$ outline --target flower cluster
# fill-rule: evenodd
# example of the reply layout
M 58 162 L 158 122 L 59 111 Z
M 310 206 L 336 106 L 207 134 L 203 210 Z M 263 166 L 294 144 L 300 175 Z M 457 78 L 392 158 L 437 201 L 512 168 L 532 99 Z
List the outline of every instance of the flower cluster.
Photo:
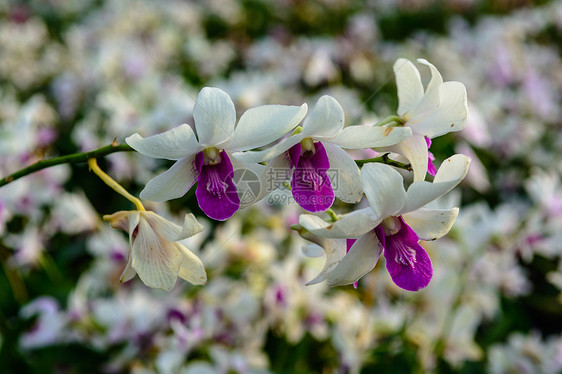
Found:
M 307 106 L 264 105 L 252 108 L 243 113 L 236 126 L 236 109 L 228 94 L 217 88 L 203 87 L 196 100 L 193 112 L 196 134 L 190 125 L 184 124 L 162 133 L 144 138 L 137 133 L 125 139 L 130 146 L 143 155 L 176 161 L 170 169 L 149 181 L 139 196 L 144 199 L 159 202 L 182 197 L 197 182 L 195 195 L 202 211 L 210 218 L 223 221 L 233 216 L 236 211 L 260 200 L 289 181 L 294 200 L 306 211 L 314 213 L 324 212 L 331 208 L 337 196 L 344 203 L 359 203 L 365 194 L 371 207 L 355 211 L 334 222 L 327 222 L 318 216 L 301 215 L 300 225 L 316 236 L 350 240 L 346 254 L 337 249 L 328 251 L 325 269 L 309 284 L 327 279 L 330 286 L 354 283 L 373 268 L 383 250 L 392 279 L 401 288 L 414 291 L 427 286 L 432 276 L 432 263 L 418 240 L 435 240 L 449 231 L 458 213 L 458 208 L 434 210 L 422 207 L 454 188 L 467 174 L 470 158 L 459 154 L 446 160 L 437 172 L 429 152 L 430 139 L 466 127 L 467 102 L 465 86 L 458 82 L 444 82 L 436 67 L 424 60 L 418 61 L 430 67 L 432 78 L 424 92 L 419 70 L 409 61 L 401 58 L 394 64 L 399 98 L 398 116 L 374 125 L 346 126 L 342 106 L 331 96 L 321 96 L 307 115 Z M 179 267 L 182 278 L 189 279 L 182 269 L 187 258 L 165 250 L 166 245 L 152 245 L 147 242 L 134 246 L 123 279 L 128 279 L 135 274 L 130 269 L 149 265 L 145 260 L 134 260 L 143 253 L 153 253 L 155 247 L 158 255 L 152 258 L 158 274 L 170 273 L 168 280 L 148 281 L 141 277 L 147 285 L 171 288 Z M 394 152 L 408 160 L 414 173 L 414 180 L 406 193 L 402 176 L 388 164 L 366 163 L 362 169 L 344 149 L 370 149 L 387 154 Z M 122 214 L 129 218 L 129 234 L 139 229 L 139 215 L 144 218 L 143 212 Z M 127 230 L 120 215 L 109 218 L 114 226 Z M 253 175 L 258 191 L 251 191 L 247 175 Z M 427 172 L 435 177 L 432 183 L 424 181 Z M 267 186 L 266 179 L 272 175 L 278 177 Z M 150 246 L 149 250 L 139 251 L 140 246 Z

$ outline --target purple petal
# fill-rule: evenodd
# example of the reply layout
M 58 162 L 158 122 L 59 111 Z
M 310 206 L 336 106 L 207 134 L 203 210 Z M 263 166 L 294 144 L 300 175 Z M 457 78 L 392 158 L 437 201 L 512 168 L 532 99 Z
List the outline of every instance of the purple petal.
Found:
M 300 143 L 299 143 L 290 148 L 287 152 L 289 156 L 289 160 L 291 161 L 291 165 L 294 169 L 296 167 L 299 161 L 301 152 L 301 147 Z
M 401 228 L 396 234 L 385 237 L 385 249 L 386 267 L 392 279 L 397 286 L 409 291 L 416 291 L 427 286 L 431 280 L 433 272 L 431 261 L 425 250 L 418 243 L 419 239 L 416 233 L 400 218 Z
M 315 149 L 314 153 L 307 151 L 303 152 L 298 159 L 298 163 L 293 174 L 291 184 L 293 196 L 298 204 L 307 211 L 312 212 L 319 212 L 327 210 L 333 204 L 335 197 L 327 172 L 330 166 L 326 152 L 321 142 L 314 143 Z
M 356 241 L 358 239 L 346 239 L 346 253 L 348 253 L 351 248 Z
M 197 154 L 195 162 L 199 172 L 198 182 L 196 192 L 196 196 L 200 207 L 207 216 L 213 219 L 223 221 L 231 217 L 238 209 L 240 205 L 239 197 L 233 179 L 233 167 L 230 160 L 225 152 L 221 150 L 220 155 L 221 160 L 216 164 L 204 164 L 204 152 Z
M 435 159 L 434 155 L 430 152 L 428 151 L 428 169 L 427 171 L 430 175 L 435 176 L 437 172 L 437 170 L 433 163 L 433 162 Z M 428 137 L 423 137 L 425 138 L 428 150 L 430 147 L 432 142 L 431 141 Z

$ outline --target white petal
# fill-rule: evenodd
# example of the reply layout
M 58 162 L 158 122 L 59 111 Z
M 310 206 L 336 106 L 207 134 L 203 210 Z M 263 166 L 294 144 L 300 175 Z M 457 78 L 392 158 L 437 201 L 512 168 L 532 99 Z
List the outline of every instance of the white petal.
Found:
M 353 159 L 342 149 L 339 146 L 329 142 L 323 142 L 330 164 L 330 168 L 328 172 L 331 182 L 332 188 L 336 196 L 341 200 L 348 203 L 358 203 L 361 199 L 363 195 L 361 184 L 360 170 Z
M 192 252 L 181 244 L 179 243 L 174 243 L 179 253 L 183 254 L 183 259 L 179 271 L 179 276 L 183 279 L 195 285 L 204 285 L 207 281 L 207 277 L 205 269 L 203 264 L 201 260 Z
M 197 180 L 198 172 L 195 166 L 195 156 L 177 161 L 170 169 L 154 178 L 149 181 L 141 192 L 139 197 L 150 201 L 161 202 L 181 197 L 190 189 Z
M 270 192 L 267 188 L 268 187 L 266 171 L 266 166 L 254 163 L 238 161 L 235 157 L 231 157 L 230 159 L 233 166 L 233 181 L 236 186 L 240 201 L 240 209 L 245 208 L 261 200 Z
M 129 250 L 129 256 L 128 261 L 125 268 L 120 277 L 120 282 L 126 282 L 132 279 L 136 275 L 136 271 L 132 268 L 132 259 L 131 250 Z
M 138 152 L 149 157 L 159 158 L 173 160 L 177 160 L 195 155 L 203 149 L 199 144 L 190 126 L 186 124 L 182 125 L 161 133 L 145 138 L 141 137 L 138 133 L 133 134 L 125 139 L 126 143 Z
M 112 228 L 122 230 L 126 232 L 129 232 L 130 223 L 129 223 L 131 215 L 132 215 L 137 211 L 119 211 L 110 215 L 104 215 L 103 218 L 106 221 L 108 221 Z
M 141 218 L 139 222 L 138 231 L 135 239 L 133 243 L 132 254 L 133 255 L 132 266 L 137 272 L 141 280 L 149 287 L 158 288 L 169 290 L 174 287 L 183 257 L 172 242 L 166 241 L 164 238 L 154 231 L 146 220 Z
M 202 231 L 204 228 L 196 219 L 194 215 L 190 213 L 185 215 L 183 226 L 180 226 L 166 219 L 151 211 L 139 212 L 149 223 L 154 230 L 165 238 L 166 240 L 174 242 L 180 240 L 190 237 Z
M 337 266 L 340 261 L 346 254 L 346 246 L 344 241 L 329 240 L 326 243 L 324 248 L 326 256 L 326 261 L 324 266 L 320 273 L 313 279 L 306 283 L 306 286 L 316 284 L 325 280 L 332 270 Z
M 233 133 L 236 119 L 236 114 L 234 105 L 231 99 L 227 93 L 217 88 L 209 87 L 205 87 L 200 92 L 195 103 L 193 113 L 199 143 L 206 146 L 215 146 L 231 138 Z
M 412 111 L 424 95 L 424 91 L 420 75 L 418 70 L 411 61 L 400 57 L 394 64 L 393 69 L 396 77 L 396 81 L 399 104 L 398 111 L 397 110 L 398 115 L 402 116 Z
M 302 133 L 304 137 L 312 137 L 317 140 L 328 139 L 335 137 L 340 133 L 344 125 L 344 112 L 342 106 L 332 97 L 324 94 L 317 102 L 305 120 L 303 126 L 303 131 Z
M 461 154 L 457 154 L 445 160 L 440 167 L 434 179 L 433 183 L 422 181 L 413 183 L 408 189 L 406 197 L 406 203 L 400 214 L 416 210 L 448 192 L 452 189 L 466 176 L 470 162 L 470 158 Z
M 390 216 L 392 216 L 402 208 L 406 199 L 406 193 L 404 189 L 402 176 L 395 170 L 389 166 L 377 163 L 370 163 L 364 165 L 361 170 L 362 185 L 369 203 L 377 218 L 381 220 Z
M 138 211 L 133 211 L 129 216 L 129 221 L 128 219 L 129 226 L 128 231 L 129 235 L 129 239 L 131 254 L 132 252 L 132 245 L 134 240 L 133 235 L 135 232 L 135 230 L 139 224 L 140 220 L 140 212 Z
M 300 134 L 293 135 L 270 147 L 261 151 L 253 151 L 239 152 L 233 153 L 233 157 L 241 161 L 246 162 L 252 162 L 256 163 L 261 162 L 268 161 L 285 152 L 295 145 L 301 142 L 304 137 L 302 133 L 298 133 Z
M 460 131 L 466 127 L 468 109 L 467 102 L 467 95 L 465 86 L 459 82 L 445 82 L 440 86 L 439 91 L 440 101 L 439 106 L 434 113 L 422 119 L 417 120 L 412 119 L 409 123 L 415 133 L 432 138 L 454 131 Z
M 454 223 L 460 209 L 456 208 L 443 210 L 439 209 L 427 209 L 421 208 L 414 211 L 407 213 L 402 216 L 405 221 L 416 233 L 421 240 L 435 240 L 440 238 L 448 233 Z
M 300 123 L 306 114 L 308 105 L 304 104 L 302 106 L 266 105 L 249 109 L 242 115 L 231 139 L 224 148 L 234 151 L 243 151 L 264 146 L 279 139 L 293 129 Z
M 309 243 L 311 242 L 308 243 L 303 245 L 302 250 L 302 252 L 305 256 L 314 258 L 317 257 L 323 256 L 325 253 L 325 251 L 323 247 L 315 243 Z
M 435 111 L 439 105 L 440 100 L 439 87 L 443 84 L 443 80 L 439 72 L 434 65 L 423 59 L 419 59 L 417 61 L 430 67 L 432 77 L 423 97 L 413 110 L 408 114 L 410 115 L 405 118 L 417 122 L 419 118 L 427 116 Z
M 333 223 L 326 222 L 318 216 L 303 214 L 299 216 L 299 223 L 311 233 L 318 236 L 326 238 L 347 238 L 352 239 L 356 238 L 373 229 L 381 222 L 373 217 L 371 208 L 365 208 L 350 213 L 341 217 L 341 219 Z
M 391 146 L 407 139 L 412 135 L 412 130 L 407 127 L 384 127 L 362 126 L 350 126 L 343 129 L 343 131 L 336 137 L 330 140 L 331 142 L 340 146 L 340 147 L 352 149 L 361 149 L 383 147 Z
M 424 180 L 428 169 L 428 150 L 426 141 L 424 137 L 416 134 L 415 134 L 402 142 L 389 149 L 404 156 L 408 159 L 414 173 L 414 182 Z
M 383 250 L 383 248 L 373 230 L 365 234 L 356 241 L 347 254 L 327 277 L 329 286 L 340 286 L 354 283 L 374 268 Z

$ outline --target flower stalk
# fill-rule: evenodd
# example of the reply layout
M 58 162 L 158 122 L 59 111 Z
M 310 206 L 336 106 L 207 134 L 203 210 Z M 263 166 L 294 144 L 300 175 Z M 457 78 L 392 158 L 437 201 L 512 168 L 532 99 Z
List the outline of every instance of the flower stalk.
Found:
M 100 169 L 95 158 L 90 158 L 88 161 L 89 168 L 105 183 L 114 190 L 121 195 L 133 203 L 139 211 L 146 211 L 143 205 L 139 199 L 133 196 L 127 191 L 118 183 L 114 180 L 108 175 Z

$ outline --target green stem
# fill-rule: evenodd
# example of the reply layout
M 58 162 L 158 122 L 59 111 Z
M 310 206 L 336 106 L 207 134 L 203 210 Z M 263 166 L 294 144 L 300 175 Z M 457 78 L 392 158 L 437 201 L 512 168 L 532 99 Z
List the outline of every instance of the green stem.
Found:
M 39 161 L 8 176 L 0 180 L 0 187 L 12 182 L 15 180 L 40 170 L 50 167 L 62 164 L 86 162 L 91 158 L 98 158 L 103 157 L 112 153 L 119 152 L 134 151 L 131 147 L 125 144 L 120 145 L 115 141 L 111 144 L 89 152 L 79 153 L 57 157 L 51 159 Z
M 399 168 L 409 171 L 412 171 L 412 168 L 410 164 L 407 164 L 396 161 L 389 158 L 388 157 L 388 153 L 386 153 L 381 156 L 374 158 L 367 159 L 363 160 L 355 160 L 356 164 L 360 167 L 367 163 L 376 162 L 381 163 Z
M 402 125 L 404 124 L 404 120 L 400 117 L 396 115 L 392 115 L 387 117 L 373 125 L 373 127 L 379 126 L 383 126 L 393 122 L 397 124 L 398 125 Z
M 332 222 L 335 222 L 339 220 L 340 219 L 338 215 L 330 208 L 326 210 L 326 212 L 329 216 Z

